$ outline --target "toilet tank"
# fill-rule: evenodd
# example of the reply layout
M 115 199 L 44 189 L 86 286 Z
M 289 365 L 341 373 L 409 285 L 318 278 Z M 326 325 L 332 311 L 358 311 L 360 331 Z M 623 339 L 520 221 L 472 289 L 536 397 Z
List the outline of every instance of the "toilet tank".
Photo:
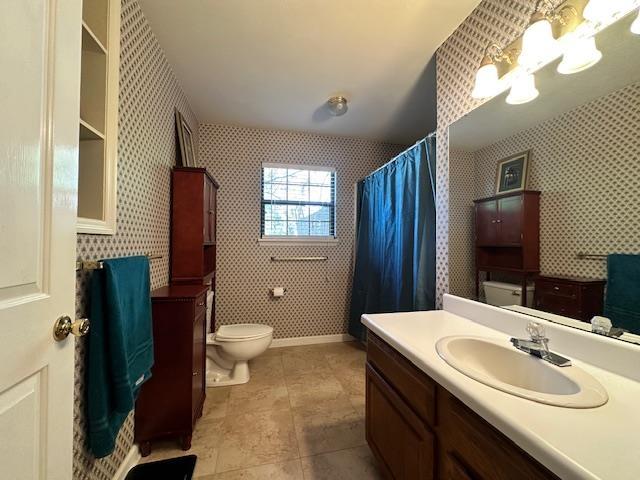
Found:
M 487 303 L 496 306 L 521 305 L 522 288 L 520 285 L 502 282 L 492 281 L 485 281 L 483 284 Z M 527 307 L 533 307 L 533 300 L 534 286 L 530 284 L 527 288 Z

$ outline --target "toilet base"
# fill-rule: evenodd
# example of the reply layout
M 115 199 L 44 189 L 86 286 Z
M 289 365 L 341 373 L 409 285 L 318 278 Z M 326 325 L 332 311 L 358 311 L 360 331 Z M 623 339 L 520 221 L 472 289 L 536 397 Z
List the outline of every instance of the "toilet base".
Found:
M 207 357 L 206 366 L 206 387 L 216 387 L 236 385 L 247 383 L 250 379 L 250 375 L 248 361 L 237 361 L 230 370 L 219 365 L 211 359 Z

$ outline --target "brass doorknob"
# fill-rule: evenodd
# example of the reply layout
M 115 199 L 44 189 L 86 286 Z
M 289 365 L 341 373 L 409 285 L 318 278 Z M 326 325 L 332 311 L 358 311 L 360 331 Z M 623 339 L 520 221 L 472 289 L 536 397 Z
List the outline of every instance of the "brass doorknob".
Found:
M 54 339 L 59 342 L 67 338 L 70 333 L 78 337 L 84 336 L 89 332 L 90 324 L 89 319 L 84 318 L 75 320 L 73 322 L 69 316 L 62 316 L 55 321 L 53 335 L 54 333 Z

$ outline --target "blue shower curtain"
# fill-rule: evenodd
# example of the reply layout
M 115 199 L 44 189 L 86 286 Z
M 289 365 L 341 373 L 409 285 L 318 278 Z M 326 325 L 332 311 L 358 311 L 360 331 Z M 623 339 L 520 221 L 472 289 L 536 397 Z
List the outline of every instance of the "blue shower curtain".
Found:
M 435 309 L 435 136 L 430 136 L 402 154 L 358 184 L 356 255 L 350 312 L 349 333 L 357 339 L 364 340 L 367 334 L 360 320 L 361 314 Z

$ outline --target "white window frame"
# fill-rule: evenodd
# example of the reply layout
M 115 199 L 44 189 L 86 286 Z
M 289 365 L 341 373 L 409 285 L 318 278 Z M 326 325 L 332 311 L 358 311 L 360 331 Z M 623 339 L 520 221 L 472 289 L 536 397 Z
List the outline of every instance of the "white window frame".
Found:
M 262 162 L 260 172 L 260 234 L 258 238 L 258 243 L 263 244 L 298 245 L 334 245 L 338 243 L 337 228 L 337 197 L 338 181 L 336 169 L 332 167 L 312 165 L 279 163 Z M 333 235 L 327 236 L 272 236 L 262 235 L 263 209 L 263 200 L 262 196 L 263 182 L 263 172 L 265 168 L 281 168 L 320 171 L 327 171 L 333 173 L 334 177 L 333 219 Z

